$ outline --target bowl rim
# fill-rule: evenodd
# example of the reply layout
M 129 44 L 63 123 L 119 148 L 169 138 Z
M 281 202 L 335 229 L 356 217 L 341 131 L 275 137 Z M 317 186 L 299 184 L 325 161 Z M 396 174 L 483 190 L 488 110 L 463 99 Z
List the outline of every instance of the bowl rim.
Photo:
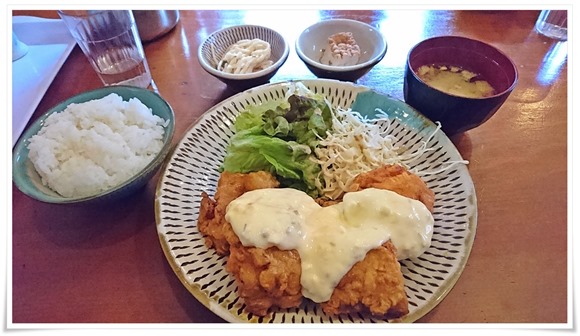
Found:
M 241 24 L 239 25 L 229 26 L 217 30 L 208 35 L 200 45 L 198 46 L 197 55 L 198 60 L 203 69 L 214 76 L 230 80 L 249 80 L 254 79 L 271 74 L 273 72 L 277 71 L 286 61 L 289 55 L 290 47 L 284 36 L 274 29 L 263 25 L 247 24 Z M 277 36 L 282 40 L 284 47 L 283 52 L 280 58 L 270 66 L 262 70 L 246 74 L 232 74 L 217 70 L 208 63 L 203 55 L 202 51 L 204 46 L 208 45 L 211 37 L 216 36 L 235 30 L 242 28 L 243 27 L 254 27 L 264 29 L 271 32 Z
M 514 90 L 519 80 L 519 75 L 517 67 L 511 57 L 498 48 L 486 42 L 477 39 L 456 35 L 439 35 L 441 36 L 436 36 L 422 40 L 415 44 L 410 48 L 405 61 L 406 67 L 415 79 L 421 83 L 432 89 L 449 96 L 465 99 L 483 100 L 500 97 Z M 424 81 L 419 77 L 415 69 L 412 68 L 411 63 L 411 55 L 420 45 L 432 41 L 439 39 L 448 39 L 463 40 L 477 43 L 493 50 L 499 54 L 506 60 L 507 60 L 513 69 L 514 73 L 514 79 L 510 86 L 505 89 L 490 96 L 484 97 L 467 97 L 454 94 L 435 88 Z
M 155 170 L 164 160 L 172 145 L 173 138 L 175 131 L 175 113 L 169 102 L 156 92 L 143 88 L 126 85 L 116 85 L 114 86 L 106 86 L 81 92 L 67 98 L 59 102 L 48 109 L 28 126 L 18 140 L 12 152 L 12 179 L 17 188 L 23 193 L 32 198 L 46 203 L 59 204 L 66 204 L 79 203 L 104 198 L 130 185 L 140 177 L 148 174 Z M 126 90 L 144 92 L 142 93 L 149 94 L 167 108 L 169 114 L 168 123 L 164 128 L 165 132 L 169 131 L 167 138 L 160 150 L 151 161 L 134 175 L 116 186 L 96 194 L 78 197 L 65 197 L 55 192 L 57 195 L 49 195 L 42 192 L 35 188 L 25 188 L 22 184 L 24 176 L 28 175 L 26 170 L 18 169 L 20 165 L 16 163 L 21 162 L 23 166 L 29 160 L 28 155 L 24 156 L 22 152 L 27 149 L 27 141 L 41 129 L 46 118 L 54 113 L 60 113 L 77 98 L 82 95 L 100 92 L 108 92 L 102 97 L 115 92 L 119 88 Z M 39 126 L 38 130 L 34 132 L 35 126 Z
M 295 49 L 297 54 L 301 60 L 309 65 L 325 71 L 334 72 L 348 72 L 358 70 L 366 67 L 375 65 L 381 61 L 386 54 L 388 48 L 388 44 L 383 34 L 375 27 L 371 26 L 371 25 L 361 21 L 351 19 L 337 18 L 333 19 L 319 21 L 307 27 L 301 32 L 295 42 Z M 300 43 L 306 31 L 316 27 L 332 24 L 338 22 L 347 22 L 367 28 L 375 33 L 382 43 L 382 46 L 378 54 L 365 62 L 356 64 L 351 66 L 332 66 L 323 64 L 310 58 L 305 54 L 300 46 Z

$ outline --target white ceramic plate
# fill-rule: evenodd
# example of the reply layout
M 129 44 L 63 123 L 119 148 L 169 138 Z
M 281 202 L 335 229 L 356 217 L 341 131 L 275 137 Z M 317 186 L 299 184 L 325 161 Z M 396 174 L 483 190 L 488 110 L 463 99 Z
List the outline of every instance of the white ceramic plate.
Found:
M 234 278 L 225 271 L 226 257 L 221 257 L 205 246 L 203 237 L 196 228 L 202 190 L 214 195 L 219 177 L 218 167 L 222 164 L 229 138 L 233 135 L 232 126 L 236 116 L 248 106 L 285 98 L 288 82 L 261 86 L 238 94 L 211 108 L 188 130 L 167 161 L 158 183 L 156 197 L 156 221 L 161 245 L 170 264 L 185 287 L 204 305 L 221 317 L 230 322 L 267 322 L 326 323 L 389 322 L 362 314 L 347 314 L 339 316 L 328 316 L 314 304 L 306 300 L 300 308 L 275 310 L 266 317 L 258 317 L 246 312 L 244 302 L 238 297 Z M 402 321 L 411 322 L 423 316 L 439 303 L 451 289 L 463 270 L 472 246 L 477 224 L 477 208 L 475 190 L 467 168 L 461 163 L 443 173 L 423 178 L 436 195 L 434 211 L 435 225 L 431 247 L 420 258 L 405 260 L 401 262 L 410 312 Z M 412 149 L 429 139 L 436 126 L 403 102 L 387 97 L 381 108 L 392 117 L 391 131 L 400 142 Z M 312 91 L 325 95 L 334 106 L 351 107 L 358 93 L 370 92 L 368 88 L 348 83 L 328 80 L 302 81 Z M 428 145 L 436 149 L 423 155 L 417 162 L 417 168 L 434 170 L 449 162 L 461 160 L 461 156 L 445 134 L 439 131 L 429 140 Z
M 12 20 L 12 29 L 19 39 L 28 46 L 28 53 L 12 63 L 12 145 L 14 146 L 49 86 L 72 50 L 76 43 L 68 31 L 61 19 L 48 19 L 25 16 L 14 16 Z

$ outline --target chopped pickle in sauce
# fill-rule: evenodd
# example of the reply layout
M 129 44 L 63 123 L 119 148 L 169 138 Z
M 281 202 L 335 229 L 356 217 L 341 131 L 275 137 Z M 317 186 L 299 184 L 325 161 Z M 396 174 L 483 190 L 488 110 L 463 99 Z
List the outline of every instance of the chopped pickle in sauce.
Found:
M 423 65 L 417 69 L 416 73 L 418 74 L 419 78 L 432 87 L 441 91 L 458 96 L 470 98 L 483 98 L 491 96 L 495 94 L 494 88 L 486 80 L 478 79 L 479 75 L 475 73 L 456 66 L 447 66 Z

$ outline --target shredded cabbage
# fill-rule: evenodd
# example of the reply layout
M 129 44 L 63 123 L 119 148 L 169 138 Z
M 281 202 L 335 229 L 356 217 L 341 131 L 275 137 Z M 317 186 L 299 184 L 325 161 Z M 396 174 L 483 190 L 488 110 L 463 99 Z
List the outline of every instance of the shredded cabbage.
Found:
M 336 199 L 346 192 L 354 179 L 358 174 L 370 171 L 387 164 L 396 164 L 401 165 L 420 176 L 437 174 L 458 163 L 469 163 L 465 160 L 449 162 L 442 168 L 436 171 L 418 171 L 412 168 L 412 162 L 420 157 L 426 152 L 434 150 L 434 148 L 428 148 L 427 145 L 436 132 L 440 129 L 440 123 L 432 134 L 416 150 L 408 150 L 397 146 L 397 139 L 390 134 L 391 122 L 388 116 L 381 110 L 377 108 L 377 117 L 371 120 L 363 117 L 357 112 L 350 109 L 336 108 L 333 114 L 332 124 L 333 130 L 327 133 L 325 138 L 321 138 L 318 146 L 315 150 L 315 162 L 321 165 L 321 178 L 316 180 L 316 186 L 322 195 L 331 199 Z M 383 132 L 380 126 L 384 123 L 388 125 Z

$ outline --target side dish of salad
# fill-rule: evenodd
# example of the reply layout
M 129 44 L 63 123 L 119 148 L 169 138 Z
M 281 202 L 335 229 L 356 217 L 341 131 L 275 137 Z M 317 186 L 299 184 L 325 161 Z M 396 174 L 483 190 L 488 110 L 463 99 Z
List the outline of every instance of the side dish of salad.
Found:
M 412 150 L 399 147 L 396 140 L 388 131 L 391 122 L 387 115 L 378 110 L 375 118 L 369 119 L 355 111 L 339 107 L 334 108 L 322 95 L 314 93 L 301 83 L 297 82 L 290 85 L 284 100 L 250 106 L 237 117 L 234 124 L 235 134 L 230 140 L 221 170 L 237 173 L 245 173 L 259 171 L 266 171 L 275 175 L 282 187 L 289 187 L 301 190 L 316 198 L 338 199 L 347 191 L 352 181 L 358 174 L 369 171 L 387 164 L 399 164 L 409 169 L 413 161 L 429 150 L 426 142 L 421 148 Z M 450 162 L 448 167 L 459 162 Z
M 267 171 L 274 174 L 278 179 L 282 186 L 295 188 L 306 192 L 313 197 L 319 196 L 316 180 L 320 178 L 321 167 L 315 160 L 314 151 L 318 144 L 332 129 L 332 109 L 329 103 L 320 95 L 314 94 L 301 84 L 298 83 L 293 89 L 289 90 L 284 101 L 268 104 L 251 106 L 237 117 L 234 125 L 236 134 L 231 138 L 222 168 L 226 171 L 244 173 L 258 171 Z

